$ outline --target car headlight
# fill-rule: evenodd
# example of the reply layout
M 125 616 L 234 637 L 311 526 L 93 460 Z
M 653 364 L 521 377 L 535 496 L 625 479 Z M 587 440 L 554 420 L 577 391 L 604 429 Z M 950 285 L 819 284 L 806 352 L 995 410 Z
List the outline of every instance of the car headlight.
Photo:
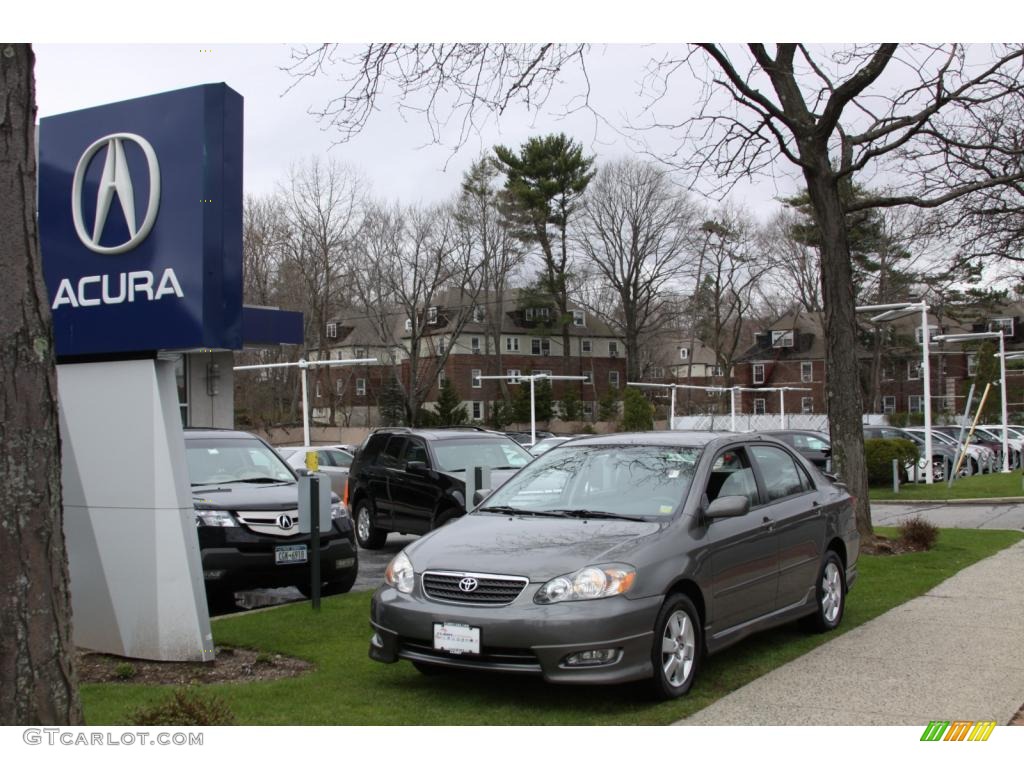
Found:
M 348 507 L 341 503 L 335 503 L 331 505 L 331 520 L 344 519 L 351 521 Z
M 197 509 L 195 511 L 197 527 L 237 527 L 238 523 L 230 512 L 221 510 L 215 510 Z
M 557 577 L 547 582 L 539 589 L 534 598 L 535 602 L 542 604 L 549 604 L 558 602 L 597 599 L 625 593 L 632 587 L 636 574 L 635 568 L 627 565 L 613 564 L 611 565 L 588 566 L 574 573 Z
M 404 552 L 400 552 L 388 565 L 385 572 L 385 582 L 399 591 L 403 593 L 408 594 L 412 592 L 414 584 L 414 572 L 411 562 Z

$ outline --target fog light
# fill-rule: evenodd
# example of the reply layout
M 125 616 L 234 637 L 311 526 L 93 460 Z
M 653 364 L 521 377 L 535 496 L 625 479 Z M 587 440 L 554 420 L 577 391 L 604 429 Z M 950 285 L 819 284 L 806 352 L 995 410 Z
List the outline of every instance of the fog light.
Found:
M 335 569 L 343 569 L 351 567 L 355 562 L 355 558 L 346 558 L 344 559 L 340 559 L 335 561 Z
M 224 570 L 204 570 L 204 580 L 216 580 L 221 579 L 225 575 L 226 571 Z
M 376 648 L 383 648 L 383 643 L 381 638 L 378 633 L 374 633 L 371 639 L 371 645 Z
M 617 649 L 608 648 L 610 649 L 594 649 L 574 653 L 568 656 L 564 661 L 564 665 L 573 667 L 602 665 L 611 663 L 617 660 L 619 653 Z

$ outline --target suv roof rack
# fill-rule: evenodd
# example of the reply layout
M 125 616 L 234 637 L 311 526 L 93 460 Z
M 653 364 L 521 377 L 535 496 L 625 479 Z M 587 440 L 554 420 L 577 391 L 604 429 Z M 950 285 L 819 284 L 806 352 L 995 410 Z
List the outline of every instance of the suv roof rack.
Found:
M 493 431 L 486 428 L 474 425 L 447 425 L 445 426 L 424 427 L 424 429 L 435 430 L 465 430 L 483 432 L 489 432 Z

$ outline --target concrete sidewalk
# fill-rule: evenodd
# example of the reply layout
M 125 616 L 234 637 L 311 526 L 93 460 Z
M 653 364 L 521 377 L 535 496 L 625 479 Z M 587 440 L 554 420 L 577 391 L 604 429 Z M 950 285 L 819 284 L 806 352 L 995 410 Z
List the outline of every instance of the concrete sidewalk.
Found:
M 1024 503 L 997 503 L 981 501 L 975 503 L 917 502 L 900 503 L 896 502 L 885 502 L 881 503 L 873 501 L 871 505 L 872 523 L 876 526 L 897 526 L 906 519 L 918 515 L 941 528 L 966 528 L 1020 530 L 1024 529 Z
M 931 720 L 995 720 L 1000 726 L 1009 722 L 1024 700 L 1024 541 L 957 573 L 921 597 L 909 601 L 756 680 L 679 723 L 685 725 L 924 725 Z

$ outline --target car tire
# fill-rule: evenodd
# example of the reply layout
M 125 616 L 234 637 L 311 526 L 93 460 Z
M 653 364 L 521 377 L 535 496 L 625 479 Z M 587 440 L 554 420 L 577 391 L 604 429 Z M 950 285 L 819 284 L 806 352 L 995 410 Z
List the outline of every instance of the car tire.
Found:
M 373 521 L 374 509 L 371 500 L 363 498 L 356 504 L 355 524 L 356 538 L 360 547 L 369 550 L 380 549 L 386 541 L 388 533 L 377 528 Z
M 235 610 L 237 606 L 234 592 L 231 588 L 221 587 L 207 587 L 206 592 L 209 613 L 226 613 Z
M 807 627 L 816 632 L 826 632 L 835 629 L 841 622 L 845 612 L 846 594 L 845 570 L 841 558 L 834 550 L 828 550 L 819 570 L 815 592 L 816 608 L 815 613 L 808 618 Z
M 688 694 L 699 671 L 703 657 L 703 631 L 698 613 L 691 600 L 683 594 L 671 594 L 664 602 L 656 620 L 651 655 L 653 672 L 651 691 L 658 700 L 669 700 Z

